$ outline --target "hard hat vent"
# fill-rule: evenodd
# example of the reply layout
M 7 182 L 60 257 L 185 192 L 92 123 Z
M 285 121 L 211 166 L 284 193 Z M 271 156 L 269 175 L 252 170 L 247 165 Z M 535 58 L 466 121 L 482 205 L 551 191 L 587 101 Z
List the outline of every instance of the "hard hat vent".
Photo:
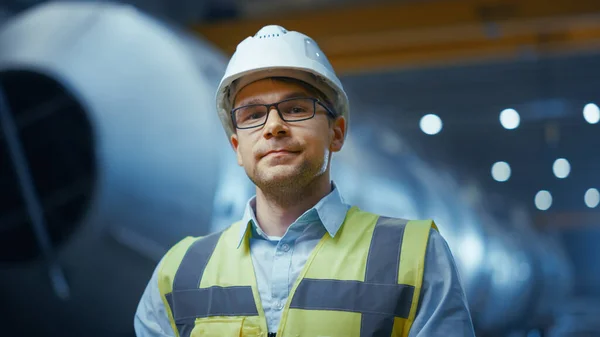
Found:
M 280 26 L 274 25 L 270 25 L 264 27 L 257 32 L 254 37 L 261 39 L 269 38 L 278 37 L 287 33 L 286 29 Z

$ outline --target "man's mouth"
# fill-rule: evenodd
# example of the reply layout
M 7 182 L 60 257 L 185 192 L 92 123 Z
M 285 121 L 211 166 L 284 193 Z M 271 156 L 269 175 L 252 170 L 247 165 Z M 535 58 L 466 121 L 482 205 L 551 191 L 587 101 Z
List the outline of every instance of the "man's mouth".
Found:
M 275 150 L 267 152 L 263 157 L 271 156 L 272 157 L 278 157 L 290 155 L 298 153 L 297 151 L 291 151 L 283 149 L 279 150 Z

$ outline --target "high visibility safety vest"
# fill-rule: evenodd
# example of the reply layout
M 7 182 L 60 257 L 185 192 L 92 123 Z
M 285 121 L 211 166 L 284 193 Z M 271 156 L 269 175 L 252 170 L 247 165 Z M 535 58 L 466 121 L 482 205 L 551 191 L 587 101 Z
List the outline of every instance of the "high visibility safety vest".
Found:
M 431 228 L 438 230 L 432 220 L 410 221 L 380 216 L 352 207 L 347 213 L 345 221 L 334 238 L 326 233 L 316 246 L 295 283 L 284 308 L 277 333 L 278 337 L 318 336 L 336 337 L 407 336 L 416 314 L 422 283 L 426 248 Z M 266 337 L 268 330 L 256 282 L 248 241 L 251 230 L 246 232 L 245 243 L 238 249 L 240 226 L 248 226 L 238 222 L 223 231 L 199 238 L 187 237 L 171 248 L 164 258 L 158 275 L 159 289 L 174 331 L 181 337 L 221 337 L 238 336 Z

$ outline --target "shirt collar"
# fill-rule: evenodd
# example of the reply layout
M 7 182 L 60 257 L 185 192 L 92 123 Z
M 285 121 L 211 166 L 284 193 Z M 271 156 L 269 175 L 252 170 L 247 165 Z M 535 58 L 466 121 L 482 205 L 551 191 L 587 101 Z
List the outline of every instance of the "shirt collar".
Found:
M 308 210 L 297 219 L 292 225 L 299 223 L 313 222 L 318 221 L 325 229 L 331 237 L 334 237 L 341 227 L 346 216 L 349 206 L 343 200 L 336 185 L 332 181 L 332 191 L 318 202 L 315 206 Z M 239 241 L 237 247 L 239 248 L 245 237 L 250 226 L 258 233 L 263 233 L 261 229 L 257 225 L 258 223 L 255 216 L 256 196 L 253 196 L 247 203 L 242 220 L 242 224 L 239 235 Z

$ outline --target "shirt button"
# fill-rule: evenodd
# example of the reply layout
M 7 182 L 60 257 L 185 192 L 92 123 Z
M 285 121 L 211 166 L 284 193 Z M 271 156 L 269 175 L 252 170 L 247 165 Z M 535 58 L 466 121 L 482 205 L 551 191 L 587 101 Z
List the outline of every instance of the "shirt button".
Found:
M 290 250 L 290 246 L 287 244 L 283 244 L 281 247 L 281 248 L 284 252 L 288 252 Z
M 281 301 L 278 301 L 276 304 L 276 309 L 280 310 L 283 309 L 284 305 L 285 304 Z

